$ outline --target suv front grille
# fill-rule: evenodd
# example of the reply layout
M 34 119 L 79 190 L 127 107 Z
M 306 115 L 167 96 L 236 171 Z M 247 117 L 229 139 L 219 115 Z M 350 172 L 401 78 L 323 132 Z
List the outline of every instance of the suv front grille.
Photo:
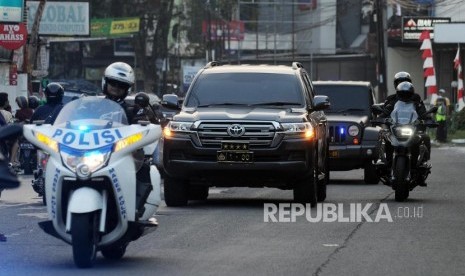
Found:
M 249 142 L 250 148 L 266 148 L 271 147 L 276 131 L 276 129 L 271 122 L 248 122 L 244 123 L 236 122 L 202 122 L 197 129 L 198 136 L 203 147 L 212 148 L 221 148 L 221 141 L 228 141 Z M 245 133 L 239 137 L 232 137 L 228 134 L 227 129 L 231 124 L 239 124 L 245 128 Z
M 346 138 L 346 133 L 347 131 L 345 127 L 343 126 L 330 126 L 329 128 L 329 132 L 330 142 L 333 143 L 340 143 L 345 142 Z

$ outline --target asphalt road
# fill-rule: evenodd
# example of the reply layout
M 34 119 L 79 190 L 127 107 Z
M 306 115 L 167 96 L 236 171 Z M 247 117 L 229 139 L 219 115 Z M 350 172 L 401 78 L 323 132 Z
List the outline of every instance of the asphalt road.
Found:
M 19 189 L 4 191 L 0 200 L 0 233 L 4 233 L 8 241 L 0 242 L 0 275 L 239 275 L 465 275 L 465 213 L 465 147 L 442 147 L 433 149 L 433 169 L 426 188 L 418 187 L 410 193 L 409 201 L 401 203 L 394 202 L 393 191 L 388 186 L 362 184 L 362 170 L 347 172 L 333 172 L 325 207 L 336 206 L 338 214 L 336 222 L 311 222 L 304 216 L 297 216 L 295 222 L 264 222 L 264 203 L 285 205 L 291 202 L 293 192 L 274 189 L 250 189 L 244 188 L 212 189 L 207 202 L 193 202 L 186 208 L 170 208 L 163 206 L 159 211 L 158 218 L 160 225 L 157 231 L 130 244 L 124 258 L 119 261 L 108 261 L 99 254 L 93 269 L 77 269 L 74 265 L 70 246 L 42 232 L 36 223 L 47 218 L 45 208 L 30 186 L 30 177 L 22 177 L 22 185 Z M 374 221 L 357 220 L 351 207 L 369 208 L 366 214 Z M 283 220 L 290 220 L 289 213 L 281 212 Z M 308 213 L 317 219 L 317 208 Z M 377 214 L 381 211 L 385 217 L 376 221 Z M 387 211 L 393 221 L 387 219 Z

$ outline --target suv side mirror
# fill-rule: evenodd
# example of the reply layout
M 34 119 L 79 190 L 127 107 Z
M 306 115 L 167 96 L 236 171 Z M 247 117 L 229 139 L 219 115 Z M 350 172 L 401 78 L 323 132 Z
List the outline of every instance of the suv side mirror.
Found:
M 327 109 L 329 109 L 331 105 L 328 96 L 320 95 L 318 95 L 314 97 L 314 106 L 313 110 L 315 111 L 319 111 Z
M 161 102 L 162 106 L 173 109 L 177 109 L 179 110 L 180 108 L 178 96 L 175 94 L 165 94 L 164 96 L 163 94 L 162 100 Z

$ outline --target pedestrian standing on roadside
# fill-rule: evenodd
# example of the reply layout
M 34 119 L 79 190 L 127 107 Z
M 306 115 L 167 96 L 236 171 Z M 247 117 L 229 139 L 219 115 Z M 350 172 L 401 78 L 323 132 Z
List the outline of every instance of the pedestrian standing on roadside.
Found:
M 438 142 L 445 143 L 447 140 L 447 120 L 449 115 L 450 101 L 446 96 L 445 94 L 446 94 L 444 89 L 440 89 L 438 92 L 438 97 L 435 101 L 434 104 L 438 109 L 435 116 L 435 119 L 438 124 L 438 126 L 436 130 L 436 139 Z

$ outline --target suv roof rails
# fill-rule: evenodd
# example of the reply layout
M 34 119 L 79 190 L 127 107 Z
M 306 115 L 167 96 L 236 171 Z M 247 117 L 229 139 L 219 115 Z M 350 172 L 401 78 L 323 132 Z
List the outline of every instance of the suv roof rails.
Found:
M 299 62 L 292 62 L 292 68 L 294 69 L 303 68 L 303 65 Z
M 216 61 L 213 61 L 209 62 L 205 65 L 204 69 L 210 68 L 221 65 L 220 62 Z

